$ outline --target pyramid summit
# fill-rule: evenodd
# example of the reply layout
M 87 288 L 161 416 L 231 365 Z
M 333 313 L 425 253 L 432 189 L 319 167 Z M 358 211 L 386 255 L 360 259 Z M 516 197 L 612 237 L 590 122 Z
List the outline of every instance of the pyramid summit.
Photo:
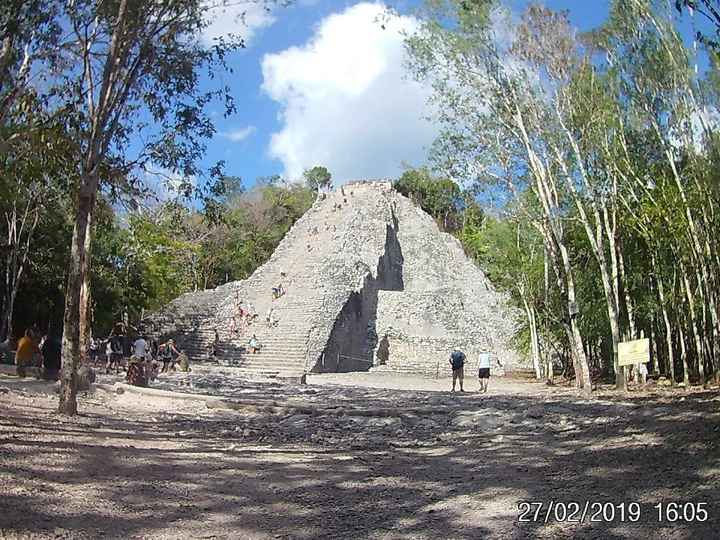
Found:
M 478 353 L 489 350 L 506 367 L 519 361 L 510 344 L 517 317 L 503 293 L 497 292 L 484 274 L 465 254 L 457 238 L 440 231 L 434 219 L 384 181 L 353 182 L 321 196 L 290 229 L 268 261 L 245 280 L 228 283 L 214 289 L 184 294 L 144 321 L 148 332 L 161 339 L 171 338 L 195 360 L 215 358 L 220 364 L 235 366 L 239 375 L 299 376 L 307 372 L 376 371 L 434 374 L 447 372 L 449 354 L 455 349 L 463 350 L 474 368 Z M 260 350 L 251 354 L 248 344 L 254 335 Z

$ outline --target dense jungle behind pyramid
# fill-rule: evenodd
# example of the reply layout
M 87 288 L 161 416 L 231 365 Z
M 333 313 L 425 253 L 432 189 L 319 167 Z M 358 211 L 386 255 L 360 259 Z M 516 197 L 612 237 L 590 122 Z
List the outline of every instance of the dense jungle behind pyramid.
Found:
M 382 371 L 424 374 L 434 376 L 446 369 L 449 355 L 455 348 L 464 351 L 473 367 L 480 352 L 491 352 L 497 366 L 507 368 L 520 360 L 509 344 L 517 321 L 514 311 L 477 266 L 465 254 L 458 240 L 440 230 L 432 218 L 385 181 L 353 182 L 319 196 L 311 208 L 291 228 L 268 261 L 245 280 L 227 283 L 214 289 L 184 294 L 144 321 L 147 332 L 161 339 L 171 338 L 195 360 L 211 360 L 225 366 L 234 366 L 238 375 L 297 377 L 309 372 Z

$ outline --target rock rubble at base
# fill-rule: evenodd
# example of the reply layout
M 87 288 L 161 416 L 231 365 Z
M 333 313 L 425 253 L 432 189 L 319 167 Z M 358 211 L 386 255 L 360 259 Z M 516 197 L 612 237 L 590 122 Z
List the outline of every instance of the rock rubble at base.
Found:
M 168 375 L 153 388 L 225 398 L 226 401 L 207 403 L 208 410 L 194 420 L 167 413 L 159 415 L 158 422 L 170 425 L 178 434 L 194 432 L 221 433 L 228 441 L 223 450 L 232 451 L 238 443 L 279 444 L 312 444 L 327 448 L 377 450 L 435 447 L 439 444 L 461 444 L 468 437 L 484 436 L 485 441 L 498 444 L 511 433 L 531 433 L 541 430 L 559 437 L 570 436 L 579 428 L 571 410 L 558 401 L 544 401 L 529 409 L 510 396 L 482 396 L 476 393 L 454 394 L 447 392 L 384 389 L 327 385 L 317 387 L 279 383 L 243 381 L 217 374 Z M 597 422 L 616 412 L 616 405 L 599 405 Z

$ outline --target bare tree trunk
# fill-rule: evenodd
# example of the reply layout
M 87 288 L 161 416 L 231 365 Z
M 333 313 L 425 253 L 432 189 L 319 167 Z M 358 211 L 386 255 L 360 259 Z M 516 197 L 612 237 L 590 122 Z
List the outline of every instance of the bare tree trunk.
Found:
M 79 355 L 81 363 L 87 363 L 89 358 L 89 347 L 91 335 L 90 305 L 91 301 L 90 275 L 89 266 L 91 249 L 92 231 L 93 208 L 91 208 L 85 232 L 84 245 L 84 251 L 86 255 L 84 259 L 84 267 L 82 271 L 83 279 L 80 292 L 79 315 L 79 344 L 80 350 Z
M 539 336 L 536 311 L 534 307 L 531 307 L 532 323 L 534 338 L 534 343 L 536 358 L 536 379 L 541 380 L 543 375 L 542 368 L 542 359 Z
M 559 250 L 562 256 L 562 260 L 565 276 L 569 320 L 568 335 L 576 373 L 575 372 L 577 386 L 589 394 L 592 390 L 589 368 L 583 345 L 583 339 L 577 323 L 578 308 L 573 271 L 568 253 L 566 248 L 563 244 L 559 244 Z
M 17 292 L 17 288 L 13 288 L 9 296 L 6 300 L 3 307 L 3 315 L 2 326 L 0 329 L 0 341 L 10 340 L 13 336 L 14 326 L 13 324 L 14 308 Z
M 74 416 L 77 412 L 77 370 L 80 353 L 81 292 L 88 266 L 90 254 L 85 251 L 87 229 L 90 224 L 90 218 L 94 206 L 97 189 L 97 178 L 89 175 L 83 178 L 78 195 L 78 202 L 72 240 L 65 305 L 62 345 L 62 364 L 60 398 L 58 411 L 63 414 Z
M 649 330 L 649 341 L 652 347 L 656 349 L 655 344 L 655 332 L 654 328 L 655 324 L 655 317 L 652 318 L 652 323 Z M 653 368 L 653 374 L 659 374 L 660 369 L 659 368 L 657 350 L 655 350 L 651 356 Z
M 680 319 L 679 311 L 677 315 L 678 329 L 678 337 L 680 345 L 681 350 L 681 354 L 683 369 L 683 382 L 685 389 L 689 388 L 689 368 L 687 360 L 687 353 L 686 340 L 684 335 L 682 322 Z
M 657 286 L 664 323 L 668 356 L 668 362 L 669 374 L 673 388 L 676 384 L 674 368 L 674 358 L 672 338 L 672 329 L 666 303 L 666 298 L 664 292 L 664 287 L 661 275 L 660 277 L 655 270 L 655 279 Z M 653 267 L 656 267 L 655 261 L 656 261 L 654 254 L 653 256 Z
M 542 380 L 542 375 L 540 361 L 539 344 L 536 321 L 534 314 L 534 307 L 533 309 L 523 296 L 523 301 L 530 331 L 530 340 L 531 356 L 536 377 L 537 380 Z
M 625 268 L 622 244 L 621 240 L 618 240 L 615 251 L 617 260 L 618 280 L 622 285 L 630 332 L 631 339 L 635 339 L 637 335 L 636 322 L 635 324 L 634 306 L 627 282 L 625 276 Z
M 619 323 L 620 311 L 620 289 L 625 290 L 626 306 L 633 335 L 635 330 L 631 304 L 624 279 L 624 266 L 620 244 L 616 242 L 616 226 L 615 219 L 611 224 L 607 207 L 603 207 L 603 222 L 609 245 L 612 277 L 603 275 L 608 271 L 604 269 L 606 264 L 604 255 L 597 256 L 603 281 L 611 330 L 613 354 L 613 368 L 615 373 L 616 389 L 621 390 L 627 390 L 627 376 L 625 367 L 619 367 L 619 345 L 621 332 Z M 607 280 L 611 281 L 609 285 L 604 282 Z M 603 249 L 601 244 L 598 249 Z
M 704 368 L 704 363 L 702 342 L 697 325 L 697 321 L 694 296 L 689 279 L 687 275 L 685 265 L 681 263 L 681 272 L 685 289 L 686 296 L 688 303 L 690 318 L 690 325 L 692 330 L 698 365 L 698 373 L 701 383 L 705 383 Z

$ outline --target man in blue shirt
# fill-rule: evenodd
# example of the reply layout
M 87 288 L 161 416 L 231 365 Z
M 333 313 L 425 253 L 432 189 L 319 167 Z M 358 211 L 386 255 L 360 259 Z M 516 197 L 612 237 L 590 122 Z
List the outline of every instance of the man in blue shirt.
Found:
M 452 391 L 455 392 L 456 381 L 459 381 L 460 391 L 464 393 L 463 384 L 463 371 L 465 359 L 465 355 L 462 351 L 456 350 L 451 353 L 449 361 L 452 369 Z

